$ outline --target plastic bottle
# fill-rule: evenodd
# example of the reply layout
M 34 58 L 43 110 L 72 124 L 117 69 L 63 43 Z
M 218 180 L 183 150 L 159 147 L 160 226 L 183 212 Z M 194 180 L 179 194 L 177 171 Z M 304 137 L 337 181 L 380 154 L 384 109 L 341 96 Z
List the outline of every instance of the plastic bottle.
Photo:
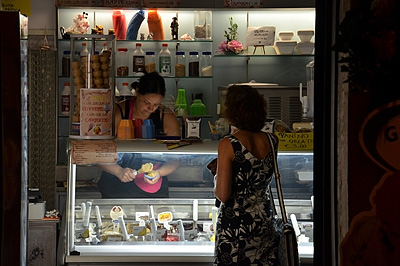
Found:
M 128 48 L 118 48 L 117 53 L 117 76 L 128 76 L 129 72 L 129 68 L 128 63 L 129 60 L 128 55 Z
M 145 54 L 143 50 L 142 51 L 142 47 L 141 43 L 136 43 L 136 48 L 134 52 L 133 53 L 133 74 L 136 75 L 143 75 L 145 70 Z
M 145 55 L 145 68 L 148 74 L 149 73 L 156 71 L 156 65 L 155 52 L 153 51 L 147 51 Z
M 62 63 L 62 76 L 66 77 L 70 76 L 70 61 L 71 57 L 70 55 L 70 51 L 65 51 L 63 52 Z
M 198 52 L 189 52 L 189 76 L 194 77 L 198 77 L 199 75 L 199 61 Z
M 143 121 L 142 130 L 142 138 L 146 139 L 150 139 L 155 138 L 155 126 L 152 119 L 146 119 Z
M 210 51 L 203 51 L 202 54 L 200 61 L 201 76 L 212 76 L 212 56 Z
M 159 54 L 159 71 L 160 75 L 165 76 L 170 76 L 171 74 L 171 53 L 169 49 L 168 50 L 168 45 L 167 43 L 163 43 L 162 46 L 162 48 Z
M 175 68 L 175 76 L 179 77 L 183 77 L 186 76 L 186 59 L 185 52 L 181 51 L 177 51 L 176 53 Z
M 108 51 L 107 42 L 103 42 L 102 49 L 100 52 L 100 56 L 101 55 L 106 51 Z
M 64 87 L 61 93 L 61 114 L 64 115 L 69 115 L 70 113 L 70 84 L 69 82 L 65 82 L 64 85 Z
M 131 89 L 130 91 L 129 83 L 127 82 L 123 82 L 122 84 L 122 88 L 123 89 L 119 90 L 119 95 L 122 96 L 132 96 Z

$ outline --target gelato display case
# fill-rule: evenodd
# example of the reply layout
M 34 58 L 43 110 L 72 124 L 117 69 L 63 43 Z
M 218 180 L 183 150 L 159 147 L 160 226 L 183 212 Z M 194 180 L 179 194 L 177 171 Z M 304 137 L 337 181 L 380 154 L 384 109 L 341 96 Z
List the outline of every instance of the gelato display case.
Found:
M 186 265 L 190 262 L 199 265 L 212 265 L 214 250 L 214 229 L 218 211 L 213 194 L 213 176 L 206 166 L 217 157 L 218 141 L 205 139 L 190 143 L 179 142 L 172 145 L 167 141 L 144 140 L 83 140 L 71 140 L 69 155 L 67 198 L 64 237 L 64 247 L 63 261 L 69 265 L 99 264 L 118 265 L 152 265 L 157 262 L 166 265 Z M 159 164 L 178 163 L 178 167 L 173 173 L 168 175 L 169 198 L 94 198 L 89 195 L 85 198 L 75 196 L 80 192 L 76 182 L 86 172 L 98 173 L 99 168 L 98 163 L 107 163 L 114 160 L 118 162 L 133 155 L 140 166 L 148 163 Z M 278 161 L 282 176 L 282 184 L 288 216 L 296 217 L 300 233 L 299 240 L 299 251 L 302 262 L 312 261 L 313 255 L 312 230 L 313 209 L 312 198 L 312 174 L 313 152 L 278 152 Z M 275 193 L 276 207 L 278 198 Z

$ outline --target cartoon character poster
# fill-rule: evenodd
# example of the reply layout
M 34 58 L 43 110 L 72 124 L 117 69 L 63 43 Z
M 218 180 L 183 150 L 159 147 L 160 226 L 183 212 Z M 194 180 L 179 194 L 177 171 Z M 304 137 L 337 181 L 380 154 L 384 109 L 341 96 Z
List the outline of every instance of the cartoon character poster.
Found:
M 360 174 L 358 177 L 352 176 L 361 189 L 365 189 L 362 184 L 362 179 L 366 180 L 371 179 L 378 178 L 378 183 L 370 190 L 369 202 L 370 206 L 369 210 L 362 211 L 355 215 L 351 222 L 349 230 L 340 245 L 341 261 L 341 266 L 354 265 L 397 265 L 400 261 L 400 198 L 399 194 L 400 190 L 400 100 L 397 100 L 373 111 L 367 115 L 360 128 L 359 137 L 360 144 L 363 151 L 373 165 L 381 169 L 383 174 L 380 176 L 374 176 L 375 171 L 366 175 L 361 164 L 358 165 Z M 366 169 L 372 166 L 363 164 Z

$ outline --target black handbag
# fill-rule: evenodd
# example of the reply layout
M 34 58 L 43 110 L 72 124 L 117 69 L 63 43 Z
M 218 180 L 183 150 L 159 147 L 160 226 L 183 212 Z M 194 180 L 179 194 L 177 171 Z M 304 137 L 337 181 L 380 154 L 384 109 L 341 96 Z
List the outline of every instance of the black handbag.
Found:
M 271 145 L 271 149 L 273 154 L 274 173 L 276 184 L 277 191 L 281 213 L 282 218 L 278 218 L 272 194 L 271 187 L 269 187 L 269 193 L 273 211 L 274 211 L 273 221 L 274 221 L 275 228 L 279 236 L 279 242 L 278 251 L 279 261 L 281 266 L 299 266 L 300 264 L 298 249 L 297 239 L 296 234 L 291 221 L 287 219 L 286 213 L 280 180 L 280 174 L 278 169 L 277 158 L 272 139 L 271 134 L 267 134 Z

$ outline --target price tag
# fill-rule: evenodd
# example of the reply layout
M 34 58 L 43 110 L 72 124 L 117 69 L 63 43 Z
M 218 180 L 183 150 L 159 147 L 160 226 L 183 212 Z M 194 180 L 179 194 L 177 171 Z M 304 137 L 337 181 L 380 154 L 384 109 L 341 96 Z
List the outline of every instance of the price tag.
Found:
M 159 223 L 163 223 L 164 224 L 169 222 L 173 220 L 173 216 L 171 212 L 163 212 L 158 215 L 158 219 Z

